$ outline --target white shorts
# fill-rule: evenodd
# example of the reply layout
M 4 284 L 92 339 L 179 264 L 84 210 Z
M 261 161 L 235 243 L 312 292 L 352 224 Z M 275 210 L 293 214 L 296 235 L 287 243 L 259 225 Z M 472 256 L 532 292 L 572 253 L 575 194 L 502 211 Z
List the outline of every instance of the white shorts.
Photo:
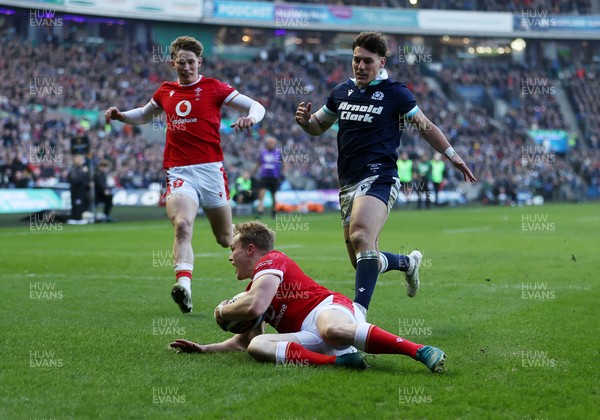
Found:
M 331 295 L 325 299 L 307 315 L 302 324 L 300 332 L 290 333 L 298 338 L 302 346 L 311 351 L 322 354 L 339 356 L 348 353 L 356 353 L 357 349 L 353 346 L 335 346 L 326 342 L 320 336 L 316 324 L 318 317 L 323 310 L 334 308 L 347 314 L 349 319 L 353 323 L 363 323 L 367 321 L 364 315 L 353 302 L 354 314 L 348 307 L 338 304 L 333 303 L 334 296 Z
M 179 194 L 183 194 L 191 198 L 202 208 L 217 208 L 225 206 L 229 203 L 229 192 L 227 175 L 222 162 L 208 163 L 169 168 L 166 172 L 167 178 L 167 189 L 166 198 L 168 201 L 172 195 Z

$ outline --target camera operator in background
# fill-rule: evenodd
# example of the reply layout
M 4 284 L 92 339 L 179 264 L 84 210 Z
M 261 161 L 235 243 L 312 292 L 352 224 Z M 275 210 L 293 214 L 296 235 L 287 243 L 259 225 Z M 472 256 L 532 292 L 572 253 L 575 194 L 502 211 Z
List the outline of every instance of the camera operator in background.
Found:
M 71 214 L 68 221 L 69 224 L 86 224 L 87 222 L 82 219 L 83 212 L 88 210 L 90 202 L 89 200 L 90 184 L 92 180 L 89 168 L 86 164 L 85 157 L 80 154 L 73 156 L 73 165 L 68 174 L 68 181 L 70 185 L 71 201 Z
M 112 186 L 113 188 L 115 183 L 110 174 L 110 165 L 108 161 L 104 160 L 97 165 L 94 175 L 94 179 L 95 195 L 96 207 L 101 204 L 103 205 L 104 217 L 99 220 L 101 221 L 110 222 L 114 222 L 114 220 L 110 215 L 113 204 Z

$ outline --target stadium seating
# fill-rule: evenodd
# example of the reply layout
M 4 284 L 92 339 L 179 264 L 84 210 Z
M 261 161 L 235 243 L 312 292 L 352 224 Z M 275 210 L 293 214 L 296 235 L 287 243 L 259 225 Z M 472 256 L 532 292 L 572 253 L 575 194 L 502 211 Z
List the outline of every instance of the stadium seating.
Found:
M 548 77 L 541 69 L 525 69 L 509 63 L 487 64 L 475 60 L 471 65 L 444 63 L 440 72 L 431 72 L 424 65 L 403 66 L 401 76 L 390 69 L 392 77 L 406 82 L 426 114 L 441 128 L 482 181 L 480 195 L 481 199 L 497 202 L 502 192 L 516 203 L 519 191 L 537 192 L 549 199 L 580 199 L 588 185 L 598 185 L 598 132 L 599 84 L 590 74 L 575 73 L 563 82 L 586 137 L 566 157 L 556 156 L 556 162 L 538 163 L 535 171 L 523 166 L 522 146 L 529 144 L 525 129 L 533 128 L 568 129 L 553 96 L 519 95 L 518 84 L 523 77 Z M 0 100 L 0 124 L 3 147 L 0 157 L 0 187 L 47 186 L 64 180 L 70 164 L 70 141 L 81 122 L 81 116 L 59 114 L 58 109 L 95 110 L 100 114 L 111 104 L 125 110 L 144 105 L 162 81 L 172 79 L 172 72 L 165 63 L 153 61 L 152 52 L 141 49 L 110 51 L 102 46 L 59 46 L 49 43 L 34 48 L 24 39 L 2 41 L 9 60 L 0 61 L 3 76 L 0 86 L 5 95 Z M 235 179 L 241 170 L 253 168 L 262 137 L 268 133 L 277 138 L 289 164 L 288 180 L 294 189 L 337 188 L 335 132 L 331 131 L 322 136 L 312 139 L 294 124 L 293 114 L 299 102 L 311 100 L 315 108 L 323 104 L 330 89 L 350 72 L 348 60 L 329 59 L 325 62 L 287 60 L 244 62 L 217 60 L 207 57 L 203 65 L 202 74 L 217 77 L 264 104 L 268 112 L 258 131 L 240 134 L 223 132 L 222 142 L 230 179 Z M 125 187 L 146 187 L 152 183 L 164 183 L 161 165 L 163 144 L 148 141 L 136 127 L 105 127 L 103 123 L 93 121 L 88 133 L 96 160 L 110 160 L 119 185 Z M 427 78 L 456 91 L 464 87 L 480 86 L 484 93 L 503 100 L 509 105 L 509 111 L 500 122 L 483 107 L 475 106 L 445 88 L 440 91 L 426 83 Z M 410 130 L 403 136 L 402 147 L 414 157 L 422 153 L 431 153 L 431 149 Z M 449 167 L 448 187 L 460 187 L 461 175 Z M 63 158 L 49 164 L 38 156 L 47 152 Z M 35 88 L 40 85 L 55 88 L 50 94 L 38 94 Z M 233 118 L 237 113 L 224 107 L 223 118 Z M 292 92 L 277 88 L 291 83 L 298 84 Z
M 518 0 L 418 0 L 415 5 L 410 4 L 409 0 L 329 0 L 325 2 L 321 0 L 294 0 L 287 3 L 296 3 L 325 4 L 335 6 L 358 6 L 418 9 L 453 10 L 461 10 L 495 12 L 519 12 L 524 9 L 533 10 L 547 10 L 551 13 L 562 14 L 589 14 L 591 11 L 591 0 L 553 0 L 549 1 L 533 0 L 520 1 Z

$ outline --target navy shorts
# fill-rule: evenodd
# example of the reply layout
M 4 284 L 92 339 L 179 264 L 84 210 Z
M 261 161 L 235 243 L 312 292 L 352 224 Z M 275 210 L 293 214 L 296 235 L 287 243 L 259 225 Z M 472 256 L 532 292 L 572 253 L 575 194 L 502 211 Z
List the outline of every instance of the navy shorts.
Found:
M 401 186 L 400 180 L 395 177 L 391 178 L 387 177 L 383 179 L 379 179 L 379 174 L 366 178 L 354 184 L 343 187 L 340 191 L 339 197 L 340 201 L 342 226 L 349 226 L 353 202 L 356 197 L 368 195 L 376 197 L 386 204 L 389 213 L 397 199 Z

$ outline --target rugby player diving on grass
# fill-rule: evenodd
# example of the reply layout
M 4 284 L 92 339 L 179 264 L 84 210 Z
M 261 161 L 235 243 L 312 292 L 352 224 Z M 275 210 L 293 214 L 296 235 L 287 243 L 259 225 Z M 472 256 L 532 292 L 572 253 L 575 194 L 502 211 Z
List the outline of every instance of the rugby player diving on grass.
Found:
M 254 221 L 236 225 L 229 259 L 235 268 L 237 280 L 251 279 L 244 295 L 232 303 L 222 302 L 215 309 L 214 314 L 218 324 L 228 320 L 249 320 L 265 315 L 264 320 L 277 330 L 279 334 L 265 334 L 265 323 L 250 331 L 236 335 L 222 342 L 204 345 L 183 339 L 178 339 L 169 345 L 173 348 L 186 353 L 204 353 L 245 351 L 256 360 L 284 365 L 331 365 L 362 369 L 368 367 L 363 355 L 360 351 L 375 354 L 400 354 L 408 356 L 422 363 L 433 372 L 443 371 L 446 357 L 443 351 L 435 347 L 414 343 L 397 336 L 367 322 L 362 311 L 346 296 L 323 287 L 307 276 L 291 258 L 274 249 L 275 233 L 261 222 Z

